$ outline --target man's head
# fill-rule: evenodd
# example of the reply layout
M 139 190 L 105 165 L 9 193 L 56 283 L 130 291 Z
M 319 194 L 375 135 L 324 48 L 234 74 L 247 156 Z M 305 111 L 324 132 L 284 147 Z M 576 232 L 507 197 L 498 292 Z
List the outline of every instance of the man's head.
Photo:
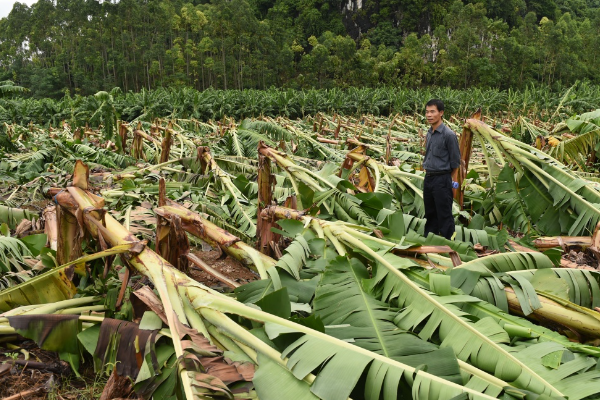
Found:
M 428 123 L 435 128 L 441 123 L 444 112 L 444 104 L 441 100 L 437 99 L 433 99 L 428 101 L 426 105 L 426 118 Z

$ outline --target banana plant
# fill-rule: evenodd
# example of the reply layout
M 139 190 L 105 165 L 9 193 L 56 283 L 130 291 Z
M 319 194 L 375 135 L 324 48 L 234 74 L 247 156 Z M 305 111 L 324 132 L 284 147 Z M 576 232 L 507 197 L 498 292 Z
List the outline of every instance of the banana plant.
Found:
M 470 119 L 465 125 L 475 133 L 479 140 L 490 145 L 496 158 L 503 167 L 510 164 L 515 170 L 516 174 L 514 180 L 504 174 L 503 181 L 507 183 L 496 190 L 506 193 L 516 188 L 517 198 L 522 204 L 513 204 L 518 200 L 510 201 L 507 209 L 512 213 L 506 217 L 510 221 L 519 225 L 514 228 L 522 228 L 524 223 L 523 213 L 531 217 L 532 221 L 545 233 L 567 232 L 570 236 L 591 232 L 600 220 L 600 193 L 583 179 L 574 174 L 564 165 L 533 147 L 529 146 L 495 131 L 480 121 Z M 486 146 L 482 144 L 482 149 L 488 161 L 490 182 L 497 180 L 491 166 L 495 161 L 491 158 Z
M 383 254 L 383 249 L 393 248 L 399 244 L 366 235 L 342 224 L 323 221 L 288 210 L 280 209 L 278 215 L 284 218 L 296 217 L 301 220 L 303 226 L 309 227 L 320 226 L 316 232 L 329 239 L 339 254 L 344 255 L 357 251 L 368 256 L 376 263 L 377 271 L 370 286 L 374 288 L 380 287 L 376 293 L 380 293 L 381 298 L 387 302 L 398 298 L 398 306 L 405 306 L 404 311 L 394 319 L 395 323 L 404 328 L 421 330 L 419 334 L 429 339 L 436 329 L 443 329 L 438 334 L 443 335 L 451 333 L 453 328 L 448 327 L 438 308 L 430 309 L 424 304 L 425 295 L 439 298 L 439 307 L 454 308 L 453 303 L 466 304 L 472 310 L 476 310 L 482 319 L 474 325 L 473 330 L 485 332 L 485 337 L 499 331 L 492 328 L 496 322 L 506 326 L 511 335 L 516 334 L 511 328 L 521 326 L 525 332 L 533 325 L 529 322 L 520 320 L 478 299 L 470 298 L 450 287 L 450 277 L 431 274 L 421 277 L 416 271 L 416 264 L 403 262 L 397 257 Z M 528 261 L 531 267 L 544 266 L 549 268 L 553 264 L 542 254 L 511 253 L 498 255 L 486 262 L 486 258 L 472 262 L 485 262 L 490 265 L 501 265 L 505 270 Z M 351 321 L 356 310 L 351 313 L 341 312 L 340 305 L 348 301 L 348 283 L 340 284 L 339 289 L 347 288 L 339 294 L 345 298 L 335 303 L 338 311 L 327 313 L 338 322 L 347 318 Z M 537 325 L 535 331 L 546 341 L 551 341 L 562 347 L 570 342 L 565 338 Z M 455 349 L 463 349 L 466 332 L 466 327 L 462 327 L 460 336 L 464 339 L 458 340 L 453 336 L 446 338 L 440 336 L 442 347 L 451 347 Z M 586 352 L 598 356 L 598 352 L 590 346 L 579 345 L 576 351 Z M 338 281 L 347 279 L 337 267 L 335 276 Z M 477 363 L 473 358 L 469 358 L 469 353 L 463 353 L 456 354 L 458 358 L 466 357 L 470 362 Z M 419 289 L 424 291 L 419 295 L 422 299 L 409 301 L 408 297 L 417 295 Z M 456 310 L 447 313 L 458 320 L 462 314 Z M 568 390 L 568 383 L 555 382 L 562 390 Z M 548 374 L 537 367 L 533 367 L 528 372 Z M 409 292 L 410 282 L 416 285 L 415 294 Z M 578 319 L 586 324 L 586 315 L 579 313 Z M 329 296 L 335 296 L 336 290 L 322 301 L 335 301 Z M 467 348 L 471 351 L 478 347 L 473 344 Z M 352 266 L 358 265 L 358 260 L 352 259 Z M 370 340 L 368 346 L 374 346 L 376 342 Z M 580 396 L 583 391 L 579 394 L 568 393 L 572 396 Z M 469 336 L 469 341 L 477 341 L 473 337 Z M 376 315 L 377 308 L 369 315 Z M 424 327 L 420 321 L 428 322 Z M 533 380 L 528 380 L 529 384 L 533 384 Z M 377 339 L 382 340 L 382 333 Z M 316 297 L 315 305 L 319 304 Z M 540 375 L 538 379 L 545 380 Z M 456 300 L 451 300 L 454 295 Z M 507 321 L 513 322 L 507 325 Z
M 222 191 L 221 200 L 221 205 L 231 216 L 238 225 L 238 229 L 251 237 L 255 235 L 256 231 L 256 223 L 252 215 L 255 215 L 255 207 L 249 203 L 248 199 L 233 182 L 230 175 L 220 168 L 210 153 L 209 148 L 200 148 L 198 151 L 198 156 L 201 161 L 203 172 L 207 173 L 211 173 L 218 187 Z
M 19 86 L 14 84 L 14 82 L 10 80 L 6 80 L 4 81 L 0 81 L 0 97 L 4 98 L 12 96 L 16 94 L 27 92 L 28 90 L 27 88 Z
M 74 180 L 84 187 L 70 186 L 67 191 L 79 208 L 90 210 L 83 215 L 83 227 L 91 235 L 111 246 L 131 245 L 127 259 L 128 265 L 148 277 L 157 289 L 164 316 L 170 328 L 174 352 L 180 361 L 177 374 L 183 393 L 188 400 L 217 392 L 229 394 L 231 389 L 219 382 L 216 377 L 202 372 L 195 360 L 202 364 L 203 357 L 216 355 L 200 351 L 189 342 L 180 340 L 187 335 L 203 335 L 208 340 L 215 340 L 228 351 L 236 351 L 259 368 L 253 380 L 256 391 L 261 398 L 280 396 L 281 392 L 274 392 L 271 380 L 265 381 L 265 374 L 279 376 L 285 387 L 298 397 L 314 396 L 324 399 L 344 399 L 348 397 L 362 374 L 367 375 L 366 399 L 376 399 L 383 390 L 395 399 L 399 391 L 407 390 L 416 398 L 451 398 L 462 393 L 472 398 L 493 398 L 478 391 L 439 377 L 401 362 L 367 350 L 292 321 L 243 304 L 198 284 L 174 268 L 137 240 L 108 214 L 101 218 L 97 211 L 103 200 L 85 190 L 84 178 L 76 176 Z M 268 339 L 261 339 L 233 321 L 226 314 L 261 322 Z M 293 340 L 280 352 L 270 346 L 267 342 L 289 333 L 300 339 Z M 317 367 L 326 360 L 328 366 L 320 371 Z
M 594 111 L 575 116 L 558 125 L 553 132 L 555 134 L 562 134 L 562 141 L 554 138 L 554 142 L 549 144 L 548 154 L 554 157 L 561 162 L 577 165 L 581 171 L 589 171 L 588 164 L 594 163 L 597 158 L 597 155 L 600 131 L 600 110 Z

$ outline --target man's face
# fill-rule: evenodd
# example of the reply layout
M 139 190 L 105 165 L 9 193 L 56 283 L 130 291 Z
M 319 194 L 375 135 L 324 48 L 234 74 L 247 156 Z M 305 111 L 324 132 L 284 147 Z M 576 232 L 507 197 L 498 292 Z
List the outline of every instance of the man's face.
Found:
M 426 106 L 426 117 L 428 124 L 434 126 L 441 122 L 444 112 L 442 111 L 438 111 L 437 106 L 433 105 L 434 106 Z

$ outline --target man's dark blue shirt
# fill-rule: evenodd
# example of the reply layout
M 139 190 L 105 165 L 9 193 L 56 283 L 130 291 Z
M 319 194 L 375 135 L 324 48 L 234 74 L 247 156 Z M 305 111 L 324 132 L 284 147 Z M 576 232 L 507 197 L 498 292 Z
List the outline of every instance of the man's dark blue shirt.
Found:
M 460 167 L 460 152 L 456 134 L 443 123 L 434 130 L 430 127 L 427 133 L 426 142 L 426 150 L 425 157 L 422 168 L 428 172 L 440 172 L 445 171 L 449 172 L 454 169 Z

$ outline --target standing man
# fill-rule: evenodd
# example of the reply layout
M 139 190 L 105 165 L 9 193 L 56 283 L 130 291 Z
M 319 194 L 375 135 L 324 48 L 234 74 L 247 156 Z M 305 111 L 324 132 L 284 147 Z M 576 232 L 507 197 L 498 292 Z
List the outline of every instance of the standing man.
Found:
M 442 122 L 444 111 L 444 103 L 437 99 L 432 99 L 426 105 L 426 118 L 429 125 L 431 125 L 426 138 L 426 150 L 423 167 L 426 172 L 423 193 L 426 220 L 425 229 L 425 237 L 431 232 L 451 240 L 455 230 L 454 219 L 452 215 L 453 194 L 452 187 L 458 185 L 452 181 L 452 175 L 460 165 L 460 152 L 456 134 Z

